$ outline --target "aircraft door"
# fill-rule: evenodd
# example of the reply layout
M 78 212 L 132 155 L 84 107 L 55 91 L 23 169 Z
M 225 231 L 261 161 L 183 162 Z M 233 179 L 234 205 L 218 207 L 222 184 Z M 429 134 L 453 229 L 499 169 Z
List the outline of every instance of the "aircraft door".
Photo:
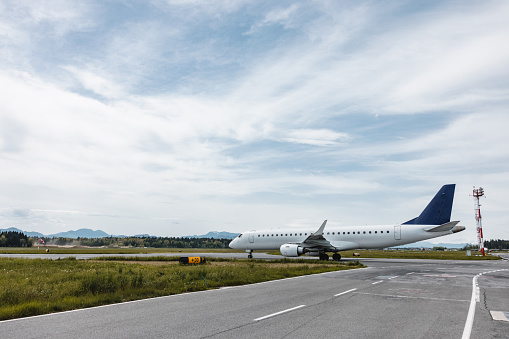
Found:
M 401 240 L 401 227 L 399 224 L 398 226 L 394 226 L 394 234 L 395 240 Z
M 249 238 L 249 243 L 254 243 L 254 231 L 251 231 L 249 234 L 248 240 Z

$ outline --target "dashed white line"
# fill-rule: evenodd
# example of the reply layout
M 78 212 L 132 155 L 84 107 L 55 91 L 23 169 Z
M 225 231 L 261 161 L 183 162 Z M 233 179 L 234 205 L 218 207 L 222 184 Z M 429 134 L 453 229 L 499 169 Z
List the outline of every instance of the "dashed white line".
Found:
M 262 320 L 279 315 L 285 313 L 301 308 L 307 306 L 305 305 L 301 305 L 288 309 L 278 312 L 268 315 L 252 320 L 256 322 Z
M 357 290 L 357 288 L 353 288 L 355 289 L 352 289 L 339 293 L 333 296 L 335 296 L 335 297 L 346 294 L 353 291 Z
M 381 283 L 384 281 L 382 280 L 374 282 L 373 281 L 372 285 L 379 284 L 377 283 Z

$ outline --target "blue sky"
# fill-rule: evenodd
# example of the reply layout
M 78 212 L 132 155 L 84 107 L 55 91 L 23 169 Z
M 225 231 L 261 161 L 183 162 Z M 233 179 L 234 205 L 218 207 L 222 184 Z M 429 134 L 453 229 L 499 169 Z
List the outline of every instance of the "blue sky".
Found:
M 205 233 L 214 229 L 235 232 L 264 227 L 295 226 L 318 226 L 325 218 L 334 226 L 400 223 L 417 216 L 442 184 L 457 183 L 453 219 L 461 220 L 468 230 L 447 238 L 449 242 L 475 242 L 472 186 L 484 186 L 487 197 L 482 203 L 485 238 L 508 238 L 507 215 L 509 184 L 509 115 L 507 111 L 509 100 L 509 4 L 505 1 L 320 1 L 248 1 L 156 0 L 152 1 L 44 1 L 3 1 L 0 9 L 0 226 L 50 233 L 86 227 L 113 234 L 175 236 Z

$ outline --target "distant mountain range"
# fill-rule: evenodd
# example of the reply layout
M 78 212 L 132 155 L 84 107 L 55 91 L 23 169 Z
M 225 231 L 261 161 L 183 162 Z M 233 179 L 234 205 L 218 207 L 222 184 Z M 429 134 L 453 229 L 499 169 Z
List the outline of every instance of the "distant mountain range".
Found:
M 206 238 L 225 239 L 233 239 L 235 238 L 240 234 L 238 233 L 223 232 L 211 231 L 204 235 L 182 236 L 188 238 Z
M 38 232 L 28 231 L 24 231 L 17 228 L 12 227 L 5 229 L 0 229 L 0 232 L 6 231 L 19 232 L 23 233 L 30 237 L 36 237 L 57 238 L 61 237 L 66 238 L 71 238 L 75 239 L 80 238 L 92 238 L 115 237 L 130 237 L 125 235 L 111 235 L 101 230 L 94 230 L 85 228 L 52 234 L 46 235 Z M 213 238 L 220 239 L 218 238 L 232 239 L 238 236 L 238 233 L 222 232 L 213 231 L 203 235 L 183 236 L 183 238 Z M 139 234 L 132 237 L 155 237 L 150 235 L 146 234 Z
M 7 231 L 20 232 L 30 237 L 37 237 L 56 238 L 60 237 L 69 238 L 73 238 L 75 239 L 79 237 L 88 238 L 97 238 L 110 237 L 110 235 L 101 230 L 93 230 L 84 228 L 82 229 L 74 230 L 52 234 L 46 235 L 38 232 L 28 231 L 24 231 L 13 227 L 6 229 L 0 229 L 0 232 Z

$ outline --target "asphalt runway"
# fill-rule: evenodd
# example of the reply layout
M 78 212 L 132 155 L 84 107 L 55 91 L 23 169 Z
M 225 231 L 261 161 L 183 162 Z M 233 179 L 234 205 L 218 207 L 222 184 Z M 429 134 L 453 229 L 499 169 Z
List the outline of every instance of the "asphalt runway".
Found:
M 492 261 L 469 261 L 378 259 L 360 259 L 368 268 L 293 278 L 263 283 L 184 294 L 0 322 L 1 338 L 138 338 L 142 337 L 159 338 L 329 338 L 509 338 L 509 255 L 506 260 Z M 265 256 L 257 253 L 255 257 Z

